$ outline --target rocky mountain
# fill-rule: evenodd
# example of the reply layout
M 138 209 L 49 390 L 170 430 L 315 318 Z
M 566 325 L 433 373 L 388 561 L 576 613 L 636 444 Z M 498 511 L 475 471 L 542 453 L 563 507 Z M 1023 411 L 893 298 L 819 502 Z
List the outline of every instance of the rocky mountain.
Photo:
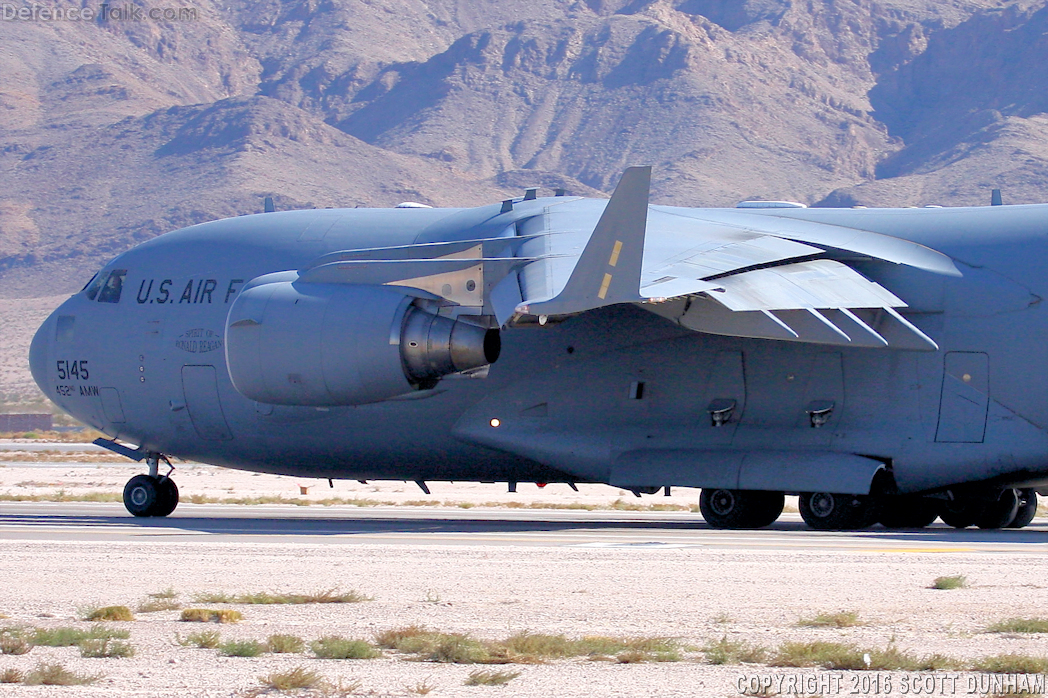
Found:
M 815 205 L 982 205 L 997 186 L 1010 204 L 1048 200 L 1048 66 L 1047 0 L 545 0 L 498 2 L 494 0 L 194 0 L 193 5 L 131 0 L 103 19 L 5 18 L 0 24 L 0 298 L 26 298 L 75 291 L 104 260 L 142 240 L 191 223 L 260 210 L 263 196 L 274 193 L 278 207 L 387 206 L 409 199 L 443 206 L 474 205 L 517 194 L 526 186 L 562 187 L 595 196 L 612 189 L 624 166 L 654 164 L 654 201 L 678 205 L 727 207 L 744 198 L 787 198 Z M 51 8 L 99 13 L 91 0 Z

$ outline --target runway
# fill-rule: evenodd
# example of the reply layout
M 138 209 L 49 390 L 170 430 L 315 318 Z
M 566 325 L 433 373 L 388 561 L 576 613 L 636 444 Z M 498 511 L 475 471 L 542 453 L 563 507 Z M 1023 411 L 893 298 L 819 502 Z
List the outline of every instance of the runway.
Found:
M 127 514 L 122 505 L 94 503 L 17 502 L 0 504 L 0 538 L 5 540 L 209 542 L 349 544 L 492 546 L 602 547 L 657 547 L 861 553 L 919 553 L 1042 554 L 1048 552 L 1048 525 L 1040 522 L 1021 530 L 983 531 L 975 528 L 959 531 L 940 524 L 921 530 L 888 530 L 878 527 L 859 532 L 821 532 L 808 529 L 797 514 L 786 514 L 772 527 L 754 531 L 726 531 L 709 528 L 698 514 L 670 512 L 565 511 L 551 510 L 474 510 L 447 508 L 377 507 L 372 508 L 214 505 L 182 504 L 173 516 L 163 519 L 137 519 Z

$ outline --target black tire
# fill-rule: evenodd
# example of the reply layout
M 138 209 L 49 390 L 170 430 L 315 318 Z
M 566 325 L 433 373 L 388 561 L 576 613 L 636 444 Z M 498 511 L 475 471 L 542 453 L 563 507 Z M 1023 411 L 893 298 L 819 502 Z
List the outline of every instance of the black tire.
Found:
M 1019 492 L 1020 503 L 1015 518 L 1005 527 L 1018 529 L 1023 528 L 1031 523 L 1036 514 L 1038 503 L 1038 497 L 1035 489 L 1020 489 Z
M 159 517 L 165 517 L 169 515 L 174 511 L 178 504 L 179 498 L 179 492 L 177 487 L 173 480 L 168 477 L 165 477 L 158 480 L 158 501 L 152 516 Z
M 771 524 L 781 515 L 784 504 L 784 494 L 775 492 L 751 491 L 705 488 L 700 492 L 700 510 L 705 520 L 711 527 L 721 529 L 745 529 L 760 528 Z
M 1015 520 L 1019 508 L 1020 500 L 1017 490 L 1009 488 L 1002 491 L 998 498 L 987 503 L 980 514 L 976 523 L 979 528 L 990 530 L 1003 528 Z
M 884 527 L 893 529 L 910 528 L 924 528 L 934 522 L 939 515 L 941 507 L 937 501 L 920 497 L 904 496 L 886 496 L 880 501 L 878 520 Z
M 954 501 L 945 505 L 940 512 L 939 517 L 943 522 L 952 527 L 959 529 L 963 529 L 974 525 L 979 517 L 979 510 L 969 502 L 960 502 Z
M 799 508 L 802 518 L 809 527 L 818 530 L 860 530 L 869 527 L 877 517 L 877 507 L 873 497 L 862 495 L 823 493 L 802 493 L 799 497 Z
M 123 499 L 126 509 L 133 515 L 137 517 L 146 517 L 153 516 L 160 497 L 157 479 L 144 474 L 140 474 L 130 479 L 125 486 L 123 493 Z
M 785 494 L 781 492 L 752 491 L 747 493 L 754 497 L 755 501 L 751 522 L 751 528 L 761 528 L 771 525 L 781 516 L 785 503 Z

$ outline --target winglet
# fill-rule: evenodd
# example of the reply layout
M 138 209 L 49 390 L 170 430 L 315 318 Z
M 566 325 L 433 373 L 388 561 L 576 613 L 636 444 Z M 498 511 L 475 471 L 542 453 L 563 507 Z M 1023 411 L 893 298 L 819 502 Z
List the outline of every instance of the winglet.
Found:
M 574 313 L 609 305 L 643 300 L 639 290 L 644 247 L 650 185 L 651 166 L 626 169 L 563 289 L 558 295 L 548 300 L 522 304 L 518 308 L 519 312 L 535 315 L 556 315 Z

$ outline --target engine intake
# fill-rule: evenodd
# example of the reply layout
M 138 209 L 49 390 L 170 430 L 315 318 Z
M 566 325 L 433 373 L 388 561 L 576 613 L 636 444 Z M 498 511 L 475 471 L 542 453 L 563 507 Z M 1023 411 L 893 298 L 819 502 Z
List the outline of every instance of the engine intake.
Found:
M 226 323 L 226 353 L 228 373 L 236 390 L 249 399 L 268 404 L 307 406 L 341 406 L 367 404 L 433 386 L 443 376 L 488 365 L 498 359 L 500 348 L 499 331 L 436 315 L 412 304 L 413 298 L 386 286 L 315 284 L 276 281 L 247 286 L 231 306 Z

